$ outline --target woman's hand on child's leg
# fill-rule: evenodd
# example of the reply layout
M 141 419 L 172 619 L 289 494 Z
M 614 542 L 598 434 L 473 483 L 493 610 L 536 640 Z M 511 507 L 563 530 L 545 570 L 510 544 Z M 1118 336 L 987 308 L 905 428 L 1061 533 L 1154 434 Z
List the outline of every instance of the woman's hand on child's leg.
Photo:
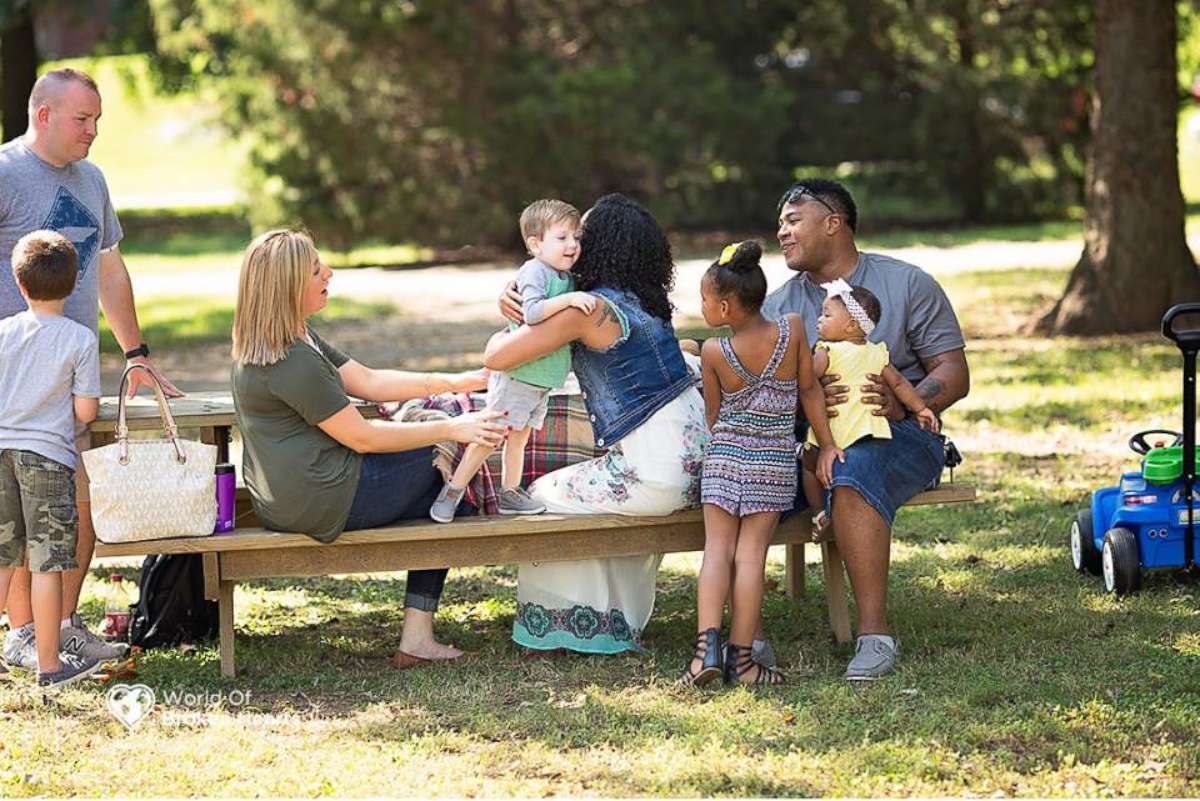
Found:
M 831 446 L 821 448 L 819 453 L 816 473 L 818 478 L 825 488 L 829 488 L 832 481 L 832 472 L 835 459 L 841 462 L 845 463 L 845 454 L 843 450 L 835 446 Z

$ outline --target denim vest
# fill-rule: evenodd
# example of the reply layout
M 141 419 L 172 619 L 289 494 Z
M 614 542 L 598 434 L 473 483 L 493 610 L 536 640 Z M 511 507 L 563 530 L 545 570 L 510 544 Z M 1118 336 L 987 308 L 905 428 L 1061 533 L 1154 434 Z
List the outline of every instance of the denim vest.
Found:
M 621 319 L 624 335 L 606 350 L 594 350 L 575 341 L 572 347 L 572 365 L 578 379 L 598 447 L 611 447 L 650 418 L 653 414 L 692 387 L 692 377 L 683 359 L 672 324 L 646 312 L 632 293 L 600 286 L 589 291 L 608 301 Z

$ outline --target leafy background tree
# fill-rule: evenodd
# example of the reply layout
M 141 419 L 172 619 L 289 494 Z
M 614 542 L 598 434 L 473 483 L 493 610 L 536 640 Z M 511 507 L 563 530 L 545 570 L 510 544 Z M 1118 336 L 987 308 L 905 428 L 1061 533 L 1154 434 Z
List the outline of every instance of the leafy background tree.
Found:
M 1050 3 L 991 0 L 828 0 L 800 5 L 774 0 L 696 0 L 667 4 L 638 0 L 564 4 L 539 0 L 475 0 L 459 3 L 302 0 L 151 0 L 163 70 L 175 79 L 210 80 L 224 94 L 228 125 L 250 139 L 254 215 L 263 220 L 302 219 L 336 243 L 372 235 L 446 243 L 511 241 L 512 210 L 531 197 L 552 193 L 584 202 L 613 189 L 634 192 L 675 227 L 759 226 L 784 180 L 808 172 L 836 171 L 864 196 L 914 196 L 924 221 L 1025 220 L 1058 214 L 1081 198 L 1090 54 L 1090 3 L 1078 0 Z

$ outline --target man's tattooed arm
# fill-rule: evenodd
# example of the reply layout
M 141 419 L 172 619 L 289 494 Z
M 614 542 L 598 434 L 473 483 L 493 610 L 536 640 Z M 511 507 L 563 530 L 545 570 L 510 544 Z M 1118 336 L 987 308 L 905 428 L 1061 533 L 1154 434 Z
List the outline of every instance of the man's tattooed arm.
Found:
M 964 350 L 959 349 L 935 355 L 922 360 L 922 364 L 928 375 L 915 386 L 917 393 L 935 413 L 940 414 L 956 402 L 968 394 L 970 385 L 969 369 Z

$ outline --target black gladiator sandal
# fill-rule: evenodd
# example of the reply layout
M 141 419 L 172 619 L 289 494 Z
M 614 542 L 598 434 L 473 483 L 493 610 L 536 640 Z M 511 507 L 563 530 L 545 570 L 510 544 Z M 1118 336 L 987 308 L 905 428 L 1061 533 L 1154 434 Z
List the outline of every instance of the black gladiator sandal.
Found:
M 729 642 L 726 646 L 724 665 L 724 684 L 748 684 L 752 686 L 779 685 L 786 683 L 786 679 L 783 673 L 773 667 L 769 667 L 753 660 L 751 656 L 753 646 L 741 646 Z M 754 668 L 759 671 L 753 680 L 747 681 L 742 678 Z
M 709 628 L 697 635 L 696 646 L 693 659 L 701 659 L 701 669 L 696 673 L 692 673 L 690 661 L 680 678 L 680 683 L 689 686 L 705 686 L 723 674 L 722 655 L 719 628 Z

